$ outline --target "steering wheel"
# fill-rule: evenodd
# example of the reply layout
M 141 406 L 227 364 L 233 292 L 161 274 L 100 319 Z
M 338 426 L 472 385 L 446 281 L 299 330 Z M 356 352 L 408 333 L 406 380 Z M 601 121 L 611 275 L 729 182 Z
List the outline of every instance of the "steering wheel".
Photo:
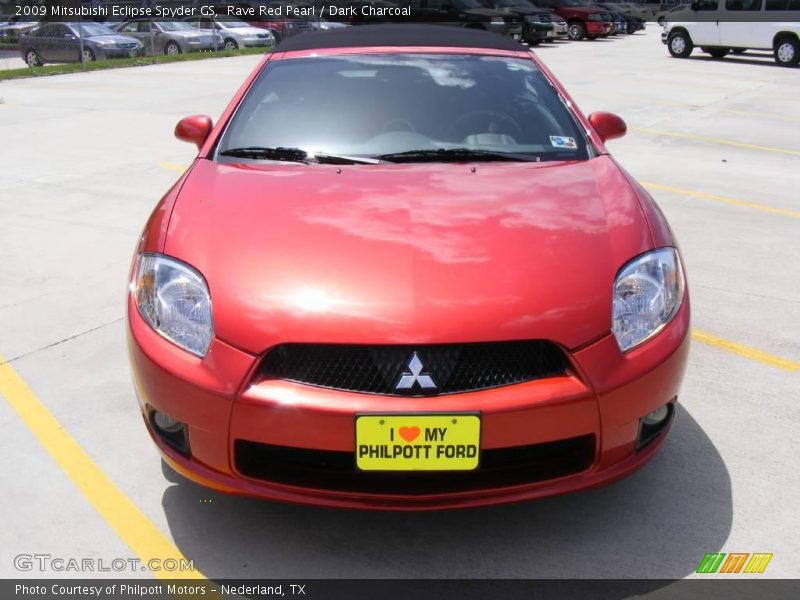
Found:
M 449 126 L 446 134 L 448 138 L 454 137 L 465 124 L 472 122 L 477 122 L 480 118 L 485 121 L 489 121 L 487 129 L 482 130 L 470 131 L 469 134 L 490 132 L 493 133 L 512 133 L 508 131 L 504 132 L 490 129 L 491 125 L 499 126 L 497 125 L 503 122 L 509 125 L 520 138 L 524 137 L 524 133 L 518 122 L 508 115 L 492 110 L 484 109 L 467 112 L 454 120 Z M 464 135 L 458 138 L 463 139 Z

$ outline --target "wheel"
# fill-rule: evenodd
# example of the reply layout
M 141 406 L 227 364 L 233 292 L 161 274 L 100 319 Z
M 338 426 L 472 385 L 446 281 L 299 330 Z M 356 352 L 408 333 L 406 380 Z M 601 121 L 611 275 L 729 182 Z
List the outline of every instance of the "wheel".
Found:
M 36 51 L 30 48 L 25 54 L 25 60 L 26 64 L 30 67 L 37 67 L 43 64 Z
M 713 59 L 721 59 L 725 57 L 729 53 L 729 49 L 725 48 L 711 48 L 707 50 Z
M 797 66 L 800 62 L 800 44 L 797 39 L 785 37 L 780 39 L 775 43 L 774 54 L 775 62 L 779 65 L 788 67 Z
M 569 39 L 575 41 L 583 39 L 586 35 L 586 29 L 583 23 L 579 21 L 573 21 L 569 23 L 568 30 L 568 35 Z
M 236 41 L 233 39 L 229 38 L 224 40 L 224 50 L 229 51 L 235 50 L 238 49 L 238 45 Z
M 673 57 L 681 58 L 685 58 L 689 56 L 693 49 L 693 44 L 688 34 L 684 31 L 677 31 L 670 34 L 667 45 L 670 53 Z
M 96 59 L 94 52 L 88 47 L 84 47 L 81 54 L 81 62 L 85 63 L 92 62 Z
M 171 40 L 165 47 L 164 51 L 165 55 L 176 55 L 181 53 L 181 49 L 177 43 Z
M 632 23 L 628 23 L 626 28 L 626 32 L 629 36 L 630 35 L 634 34 L 636 30 L 636 26 Z

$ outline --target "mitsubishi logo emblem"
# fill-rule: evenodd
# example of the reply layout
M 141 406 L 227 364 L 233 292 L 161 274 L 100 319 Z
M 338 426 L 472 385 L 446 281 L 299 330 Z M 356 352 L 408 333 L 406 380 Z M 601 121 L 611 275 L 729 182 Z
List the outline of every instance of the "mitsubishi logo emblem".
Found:
M 396 386 L 396 391 L 407 391 L 412 389 L 417 383 L 421 389 L 425 391 L 436 391 L 437 387 L 430 375 L 422 373 L 424 366 L 416 352 L 414 352 L 408 364 L 408 372 L 404 372 Z

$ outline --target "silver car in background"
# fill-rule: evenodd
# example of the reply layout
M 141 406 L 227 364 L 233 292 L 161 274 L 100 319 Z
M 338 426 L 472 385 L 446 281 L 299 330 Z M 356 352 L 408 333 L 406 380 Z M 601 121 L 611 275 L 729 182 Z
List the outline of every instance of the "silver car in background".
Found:
M 136 38 L 143 43 L 146 53 L 152 55 L 153 53 L 171 55 L 203 50 L 211 50 L 213 46 L 212 30 L 198 29 L 183 21 L 170 22 L 158 21 L 147 19 L 136 19 L 119 23 L 114 29 L 119 33 Z
M 271 31 L 252 26 L 241 20 L 231 17 L 218 18 L 206 17 L 186 17 L 185 21 L 198 30 L 211 31 L 213 47 L 217 49 L 232 50 L 248 47 L 265 47 L 274 45 L 274 38 Z

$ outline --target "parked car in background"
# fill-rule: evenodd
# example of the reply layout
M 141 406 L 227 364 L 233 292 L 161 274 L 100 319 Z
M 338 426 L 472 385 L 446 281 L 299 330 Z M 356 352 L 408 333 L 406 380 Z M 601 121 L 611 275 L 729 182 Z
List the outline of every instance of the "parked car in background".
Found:
M 248 47 L 265 47 L 274 45 L 274 40 L 270 31 L 250 25 L 242 20 L 231 17 L 218 18 L 206 17 L 188 17 L 184 20 L 197 29 L 212 32 L 212 44 L 214 48 L 220 48 L 226 50 L 233 50 Z
M 645 22 L 648 20 L 648 11 L 645 10 L 642 5 L 635 2 L 615 2 L 616 5 L 627 9 L 630 11 L 628 14 L 632 15 Z
M 116 27 L 117 32 L 136 38 L 144 44 L 145 52 L 152 55 L 153 53 L 170 55 L 212 49 L 213 41 L 211 30 L 200 30 L 183 21 L 169 22 L 147 19 L 137 19 L 120 23 Z
M 0 27 L 0 42 L 9 43 L 13 43 L 18 42 L 21 36 L 39 26 L 39 20 L 28 20 L 32 17 L 21 17 L 13 16 Z
M 689 6 L 689 2 L 677 5 L 665 10 L 660 11 L 656 13 L 654 18 L 658 24 L 663 26 L 669 14 L 676 11 L 684 9 Z
M 800 2 L 796 0 L 694 0 L 688 7 L 668 14 L 662 33 L 662 42 L 666 44 L 671 55 L 678 58 L 687 58 L 696 46 L 718 60 L 724 57 L 731 51 L 741 52 L 749 49 L 772 50 L 776 64 L 789 67 L 800 64 Z
M 251 17 L 247 18 L 246 22 L 252 26 L 268 30 L 272 34 L 275 44 L 286 38 L 302 33 L 315 30 L 308 20 L 282 14 L 259 14 L 260 7 L 268 4 L 257 0 L 238 0 L 238 1 L 212 5 L 218 16 L 226 15 L 227 7 L 237 7 L 243 9 L 255 10 L 255 14 Z
M 667 10 L 683 0 L 631 0 L 630 3 L 638 5 L 643 12 L 643 17 L 647 20 L 651 21 L 655 20 L 655 15 L 660 12 Z
M 387 23 L 396 20 L 385 14 L 386 9 L 397 9 L 399 4 L 386 0 L 315 0 L 314 5 L 319 15 L 321 10 L 325 8 L 325 19 L 330 23 L 338 23 L 350 25 L 357 25 Z M 325 7 L 335 7 L 342 10 L 333 14 Z
M 144 51 L 143 45 L 136 39 L 118 33 L 100 24 L 91 22 L 77 23 L 69 22 L 65 23 L 46 23 L 36 28 L 20 38 L 20 55 L 29 67 L 41 66 L 46 63 L 65 62 L 88 62 L 113 58 L 134 57 L 142 55 Z
M 601 1 L 592 3 L 600 8 L 610 12 L 620 14 L 624 17 L 626 24 L 626 34 L 632 34 L 637 31 L 645 29 L 645 19 L 639 16 L 639 11 L 635 10 L 624 4 L 612 2 Z
M 485 7 L 516 15 L 522 22 L 522 40 L 530 45 L 537 45 L 544 41 L 567 37 L 568 31 L 567 24 L 563 19 L 555 15 L 551 11 L 537 7 L 526 0 L 479 0 Z
M 540 7 L 552 10 L 566 21 L 568 25 L 568 35 L 571 40 L 592 39 L 609 35 L 613 28 L 612 16 L 607 12 L 592 6 L 584 0 L 533 0 L 534 4 Z
M 482 29 L 521 40 L 522 32 L 522 19 L 515 14 L 485 7 L 477 0 L 410 0 L 409 4 L 412 13 L 410 17 L 400 17 L 399 22 L 419 22 Z

